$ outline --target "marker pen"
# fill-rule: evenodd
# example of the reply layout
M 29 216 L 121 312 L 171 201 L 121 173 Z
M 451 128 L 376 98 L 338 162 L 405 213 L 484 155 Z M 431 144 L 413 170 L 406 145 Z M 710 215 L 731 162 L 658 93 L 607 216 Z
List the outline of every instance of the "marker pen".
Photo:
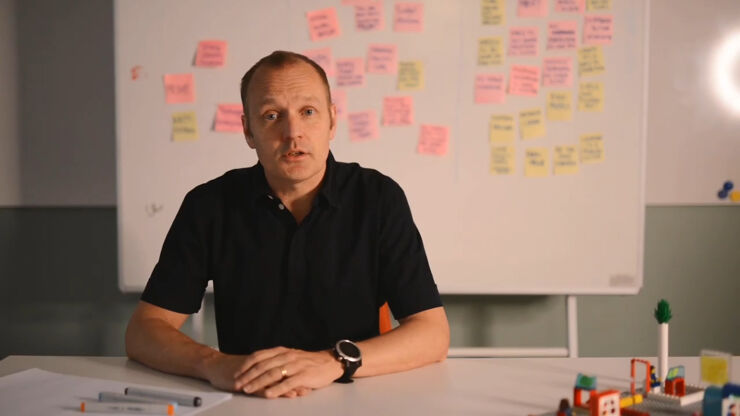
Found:
M 102 413 L 147 414 L 158 414 L 171 416 L 175 414 L 175 406 L 171 404 L 134 403 L 120 403 L 98 402 L 81 402 L 80 408 L 81 412 Z
M 177 403 L 173 401 L 162 400 L 122 394 L 116 392 L 104 391 L 99 393 L 98 402 L 125 402 L 148 403 L 169 404 L 173 404 L 177 410 Z
M 174 402 L 180 405 L 195 407 L 201 406 L 202 400 L 200 397 L 183 394 L 174 393 L 166 391 L 145 389 L 131 387 L 127 387 L 124 391 L 126 395 L 141 397 L 160 400 L 164 400 L 170 402 Z

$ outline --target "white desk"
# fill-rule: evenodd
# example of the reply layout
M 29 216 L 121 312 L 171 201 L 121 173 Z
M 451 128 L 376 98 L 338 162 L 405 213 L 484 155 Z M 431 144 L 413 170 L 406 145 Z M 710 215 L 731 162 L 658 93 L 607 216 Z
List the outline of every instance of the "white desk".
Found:
M 541 414 L 556 409 L 560 399 L 566 397 L 571 400 L 576 374 L 580 372 L 598 377 L 598 390 L 617 388 L 623 390 L 629 389 L 629 358 L 515 358 L 511 359 L 448 359 L 446 362 L 403 373 L 360 379 L 349 385 L 336 384 L 314 392 L 303 398 L 267 400 L 237 394 L 233 399 L 201 414 L 208 415 L 275 415 L 302 414 L 327 416 L 336 414 L 361 415 L 514 415 Z M 168 375 L 148 368 L 122 357 L 78 357 L 10 356 L 0 362 L 0 376 L 35 367 L 60 373 L 199 391 L 215 391 L 205 381 Z M 697 383 L 699 376 L 699 359 L 694 356 L 669 359 L 669 366 L 684 364 L 688 383 Z M 733 378 L 736 383 L 740 372 L 740 359 L 733 357 Z M 644 375 L 642 367 L 637 374 Z M 648 357 L 653 364 L 657 361 Z

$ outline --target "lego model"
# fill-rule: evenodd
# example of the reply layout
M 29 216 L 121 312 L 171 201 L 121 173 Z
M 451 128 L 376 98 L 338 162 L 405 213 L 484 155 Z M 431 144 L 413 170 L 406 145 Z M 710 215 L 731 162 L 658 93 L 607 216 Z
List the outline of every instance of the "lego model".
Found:
M 658 338 L 658 343 L 659 347 L 658 352 L 658 383 L 662 383 L 666 379 L 666 375 L 668 371 L 669 332 L 668 328 L 668 324 L 672 316 L 670 305 L 665 299 L 660 299 L 654 312 L 654 315 L 659 325 Z

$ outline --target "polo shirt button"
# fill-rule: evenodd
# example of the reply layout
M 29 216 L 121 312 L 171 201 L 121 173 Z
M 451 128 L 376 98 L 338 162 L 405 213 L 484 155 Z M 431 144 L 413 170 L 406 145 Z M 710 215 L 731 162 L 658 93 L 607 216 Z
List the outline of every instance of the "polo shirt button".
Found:
M 280 210 L 284 210 L 285 208 L 285 207 L 281 202 L 279 205 L 278 203 L 278 207 Z

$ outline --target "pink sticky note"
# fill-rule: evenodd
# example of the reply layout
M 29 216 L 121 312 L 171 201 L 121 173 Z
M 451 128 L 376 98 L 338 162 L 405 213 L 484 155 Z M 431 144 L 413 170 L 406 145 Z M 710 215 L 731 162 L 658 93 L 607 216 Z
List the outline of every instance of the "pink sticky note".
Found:
M 220 67 L 224 66 L 226 57 L 227 47 L 227 41 L 209 40 L 205 40 L 198 43 L 195 62 L 195 66 L 200 67 Z
M 413 98 L 410 96 L 405 96 L 401 97 L 385 97 L 383 101 L 383 126 L 397 126 L 410 125 L 414 123 L 414 119 Z
M 214 131 L 221 132 L 235 132 L 239 133 L 243 131 L 241 117 L 243 113 L 243 109 L 242 104 L 220 104 L 218 105 L 214 124 Z
M 549 22 L 548 27 L 547 50 L 555 49 L 553 50 L 566 49 L 575 49 L 577 46 L 577 29 L 578 25 L 576 21 L 560 21 L 556 22 Z
M 510 69 L 509 86 L 509 93 L 513 95 L 537 96 L 539 89 L 539 77 L 540 69 L 536 66 L 512 65 Z
M 512 27 L 509 31 L 509 45 L 508 56 L 536 56 L 538 49 L 538 29 L 535 27 Z
M 164 74 L 164 80 L 166 96 L 166 103 L 189 103 L 195 101 L 194 81 L 193 74 Z
M 332 100 L 336 107 L 337 118 L 346 118 L 347 106 L 347 99 L 346 90 L 334 89 L 332 91 Z
M 555 0 L 555 11 L 561 13 L 583 13 L 585 9 L 585 0 Z
M 373 3 L 361 4 L 355 5 L 355 23 L 357 31 L 367 31 L 380 30 L 384 29 L 384 24 L 383 3 L 381 2 Z
M 336 81 L 338 87 L 363 86 L 365 83 L 365 75 L 363 62 L 363 58 L 351 58 L 347 59 L 336 60 Z
M 593 45 L 603 45 L 612 43 L 613 31 L 613 15 L 593 15 L 591 16 L 586 16 L 584 23 L 584 44 Z
M 315 41 L 337 37 L 341 34 L 335 7 L 308 12 L 307 17 L 310 35 L 312 41 Z
M 424 23 L 423 7 L 423 3 L 396 3 L 395 7 L 394 22 L 394 31 L 399 32 L 419 32 L 423 31 L 423 21 Z
M 317 63 L 325 72 L 328 77 L 333 77 L 335 74 L 335 69 L 334 65 L 332 52 L 331 48 L 327 47 L 327 48 L 308 50 L 304 51 L 303 54 L 305 56 Z
M 449 130 L 447 126 L 433 125 L 421 125 L 420 130 L 420 135 L 417 149 L 418 153 L 442 156 L 446 155 L 448 151 L 449 141 Z
M 547 0 L 518 0 L 517 13 L 518 17 L 545 17 L 548 11 L 547 7 L 548 5 Z
M 543 86 L 548 87 L 571 87 L 573 83 L 573 61 L 571 57 L 548 57 L 543 59 Z
M 342 0 L 341 3 L 343 5 L 354 6 L 359 5 L 374 4 L 379 2 L 383 0 Z
M 347 115 L 349 124 L 350 136 L 350 141 L 363 141 L 375 139 L 379 138 L 379 129 L 375 110 L 369 110 L 367 111 L 351 113 Z
M 475 103 L 505 103 L 505 80 L 503 74 L 477 74 L 475 80 Z
M 398 70 L 398 61 L 397 46 L 392 44 L 371 44 L 368 49 L 367 62 L 367 73 L 384 74 L 396 74 Z

